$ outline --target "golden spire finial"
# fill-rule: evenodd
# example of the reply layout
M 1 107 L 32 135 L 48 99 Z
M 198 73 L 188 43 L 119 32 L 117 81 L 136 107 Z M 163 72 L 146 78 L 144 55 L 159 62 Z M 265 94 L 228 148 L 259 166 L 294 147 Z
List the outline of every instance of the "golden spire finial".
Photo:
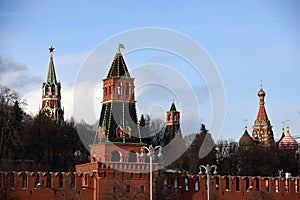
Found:
M 120 49 L 123 48 L 121 49 L 125 49 L 125 48 L 124 44 L 120 43 L 119 44 L 118 48 L 117 53 L 121 53 Z
M 282 122 L 282 130 L 284 133 L 284 126 L 285 122 L 283 120 Z
M 172 103 L 174 103 L 174 96 L 172 99 Z

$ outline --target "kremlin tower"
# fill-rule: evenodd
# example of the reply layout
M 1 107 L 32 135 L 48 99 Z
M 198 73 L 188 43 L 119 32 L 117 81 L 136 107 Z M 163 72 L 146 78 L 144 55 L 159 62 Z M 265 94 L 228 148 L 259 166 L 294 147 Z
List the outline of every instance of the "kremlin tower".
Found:
M 40 111 L 40 113 L 46 114 L 45 115 L 45 116 L 50 118 L 55 121 L 63 121 L 64 119 L 64 111 L 61 107 L 61 84 L 58 80 L 57 82 L 54 64 L 53 57 L 54 48 L 51 46 L 49 49 L 50 54 L 50 58 L 47 77 L 45 82 L 43 82 L 42 89 L 42 107 Z
M 178 111 L 177 110 L 173 100 L 170 110 L 166 113 L 166 126 L 164 135 L 163 140 L 163 146 L 167 145 L 174 137 L 178 136 L 182 137 L 181 133 L 180 124 L 180 112 Z
M 136 162 L 139 160 L 138 153 L 143 145 L 141 139 L 137 116 L 134 88 L 134 79 L 130 75 L 120 49 L 125 47 L 121 43 L 115 55 L 107 76 L 103 81 L 103 99 L 98 128 L 94 141 L 90 149 L 92 155 L 91 158 L 91 162 L 101 161 L 102 162 Z

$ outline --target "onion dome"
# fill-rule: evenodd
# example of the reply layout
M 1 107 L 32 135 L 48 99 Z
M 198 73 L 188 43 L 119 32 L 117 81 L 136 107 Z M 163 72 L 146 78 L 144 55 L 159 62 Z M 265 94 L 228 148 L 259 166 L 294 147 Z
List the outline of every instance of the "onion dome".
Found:
M 266 95 L 265 91 L 261 88 L 258 93 L 258 96 L 265 96 Z
M 281 140 L 279 143 L 279 147 L 281 148 L 292 149 L 298 149 L 298 144 L 296 140 L 290 135 L 289 129 L 287 126 L 287 130 L 285 135 Z
M 254 146 L 255 144 L 255 143 L 248 133 L 247 128 L 246 126 L 245 129 L 243 136 L 240 138 L 239 143 L 240 146 Z

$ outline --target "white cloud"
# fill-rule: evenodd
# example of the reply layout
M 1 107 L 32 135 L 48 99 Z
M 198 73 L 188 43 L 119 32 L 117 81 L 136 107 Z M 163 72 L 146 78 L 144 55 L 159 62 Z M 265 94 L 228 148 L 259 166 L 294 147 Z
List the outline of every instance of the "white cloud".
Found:
M 89 89 L 95 86 L 90 83 L 80 83 L 76 89 L 78 90 L 78 94 L 83 94 L 76 100 L 79 100 L 80 104 L 76 104 L 77 108 L 73 108 L 74 96 L 74 87 L 66 84 L 62 83 L 62 98 L 61 102 L 64 109 L 65 115 L 65 120 L 67 120 L 74 116 L 76 121 L 85 120 L 87 123 L 94 124 L 96 120 L 98 120 L 101 107 L 100 101 L 101 102 L 100 98 L 102 98 L 102 86 L 98 85 L 94 91 L 90 90 Z M 37 114 L 40 108 L 42 99 L 41 94 L 41 89 L 37 89 L 31 91 L 24 94 L 24 97 L 28 105 L 25 107 L 25 111 L 29 114 L 33 116 Z M 92 99 L 88 99 L 89 96 L 95 97 Z M 88 112 L 88 110 L 92 110 L 92 112 Z M 90 104 L 91 101 L 94 104 Z
M 23 64 L 16 62 L 14 59 L 0 55 L 0 85 L 2 85 L 8 87 L 12 89 L 21 88 L 23 88 L 32 84 L 37 84 L 35 83 L 41 82 L 41 78 L 36 76 L 32 76 L 26 72 L 28 71 L 28 70 L 26 66 Z

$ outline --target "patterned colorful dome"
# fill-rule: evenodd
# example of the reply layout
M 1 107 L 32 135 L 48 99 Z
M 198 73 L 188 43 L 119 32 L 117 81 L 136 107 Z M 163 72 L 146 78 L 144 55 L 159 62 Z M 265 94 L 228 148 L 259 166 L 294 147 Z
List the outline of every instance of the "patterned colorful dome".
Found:
M 298 144 L 296 140 L 291 136 L 288 127 L 285 135 L 279 143 L 279 147 L 284 148 L 292 149 L 296 149 L 298 148 Z

